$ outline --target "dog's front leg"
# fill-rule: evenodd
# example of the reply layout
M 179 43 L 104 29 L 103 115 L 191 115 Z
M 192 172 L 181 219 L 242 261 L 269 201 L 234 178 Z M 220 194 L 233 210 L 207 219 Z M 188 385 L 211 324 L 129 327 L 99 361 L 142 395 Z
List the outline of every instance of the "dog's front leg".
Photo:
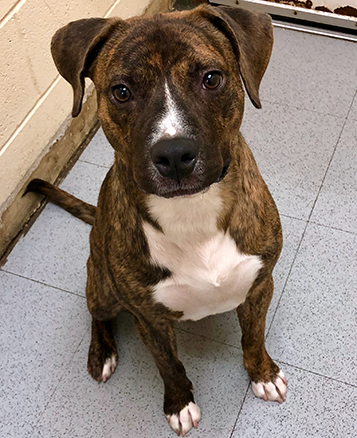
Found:
M 256 396 L 265 400 L 275 400 L 281 403 L 285 400 L 287 382 L 284 374 L 268 355 L 265 348 L 265 321 L 267 312 L 273 293 L 273 278 L 269 276 L 263 280 L 251 289 L 244 303 L 239 306 L 237 310 L 238 316 L 242 331 L 243 362 L 252 382 L 252 390 Z
M 191 382 L 186 375 L 184 367 L 177 357 L 177 352 L 175 335 L 171 321 L 164 320 L 153 324 L 144 318 L 140 318 L 136 320 L 137 328 L 141 338 L 150 351 L 153 356 L 165 385 L 164 408 L 164 412 L 167 418 L 169 424 L 179 437 L 182 433 L 183 438 L 193 425 L 196 429 L 201 416 L 199 407 L 195 404 L 192 391 L 193 387 Z

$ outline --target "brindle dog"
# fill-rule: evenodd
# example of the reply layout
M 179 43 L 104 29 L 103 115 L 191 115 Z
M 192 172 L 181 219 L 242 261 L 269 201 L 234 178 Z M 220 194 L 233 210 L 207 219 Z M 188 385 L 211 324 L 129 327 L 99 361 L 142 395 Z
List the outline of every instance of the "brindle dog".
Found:
M 164 411 L 170 425 L 178 435 L 183 435 L 200 421 L 200 410 L 194 401 L 192 384 L 178 358 L 173 324 L 174 320 L 195 319 L 236 308 L 243 335 L 244 366 L 250 376 L 254 393 L 265 400 L 284 401 L 287 383 L 283 373 L 267 354 L 264 343 L 265 318 L 273 291 L 272 272 L 280 254 L 282 243 L 281 225 L 275 204 L 259 172 L 251 152 L 239 132 L 244 109 L 244 92 L 241 79 L 253 104 L 260 109 L 259 86 L 270 57 L 273 41 L 271 20 L 267 15 L 235 8 L 203 6 L 190 11 L 159 14 L 151 18 L 113 19 L 89 19 L 72 22 L 58 31 L 52 40 L 52 54 L 59 72 L 74 87 L 73 117 L 81 111 L 85 76 L 94 80 L 98 98 L 98 112 L 104 132 L 115 151 L 115 160 L 101 188 L 97 209 L 40 180 L 34 180 L 27 190 L 42 193 L 80 218 L 92 224 L 86 293 L 89 310 L 92 316 L 92 336 L 88 360 L 88 371 L 97 381 L 106 381 L 114 371 L 118 357 L 110 323 L 124 308 L 135 316 L 138 332 L 153 356 L 164 382 Z

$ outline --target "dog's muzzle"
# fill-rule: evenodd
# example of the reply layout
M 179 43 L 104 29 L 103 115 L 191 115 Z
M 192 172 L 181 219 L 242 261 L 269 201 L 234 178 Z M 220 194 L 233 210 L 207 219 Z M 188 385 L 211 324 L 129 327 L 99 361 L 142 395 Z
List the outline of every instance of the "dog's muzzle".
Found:
M 183 178 L 188 177 L 193 171 L 197 160 L 198 152 L 198 146 L 192 139 L 184 138 L 175 138 L 173 139 L 166 139 L 158 142 L 151 148 L 151 157 L 155 166 L 161 175 L 175 181 L 179 184 Z

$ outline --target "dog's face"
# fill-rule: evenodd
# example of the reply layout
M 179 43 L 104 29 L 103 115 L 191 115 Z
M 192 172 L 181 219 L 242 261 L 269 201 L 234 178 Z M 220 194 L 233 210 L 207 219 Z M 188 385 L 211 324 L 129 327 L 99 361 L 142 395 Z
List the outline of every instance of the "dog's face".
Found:
M 138 18 L 125 21 L 96 19 L 74 22 L 59 31 L 53 39 L 52 52 L 59 71 L 72 84 L 74 91 L 74 115 L 79 114 L 83 90 L 83 78 L 88 75 L 95 83 L 98 99 L 98 113 L 105 133 L 117 153 L 117 158 L 123 162 L 140 189 L 146 192 L 166 197 L 188 195 L 201 192 L 226 175 L 243 115 L 244 95 L 241 76 L 253 103 L 260 108 L 258 89 L 270 56 L 272 41 L 271 23 L 267 16 L 237 9 L 202 6 L 192 11 L 159 15 L 152 18 Z
M 242 117 L 244 95 L 234 54 L 229 43 L 222 33 L 215 31 L 214 27 L 205 21 L 194 31 L 191 21 L 178 20 L 169 14 L 167 18 L 152 21 L 140 20 L 131 33 L 122 39 L 109 60 L 106 52 L 100 54 L 93 78 L 97 85 L 100 116 L 104 129 L 116 150 L 127 160 L 135 181 L 141 189 L 146 192 L 168 197 L 195 193 L 203 190 L 220 178 L 229 164 L 232 133 L 238 131 Z M 212 32 L 217 34 L 215 39 L 207 37 Z

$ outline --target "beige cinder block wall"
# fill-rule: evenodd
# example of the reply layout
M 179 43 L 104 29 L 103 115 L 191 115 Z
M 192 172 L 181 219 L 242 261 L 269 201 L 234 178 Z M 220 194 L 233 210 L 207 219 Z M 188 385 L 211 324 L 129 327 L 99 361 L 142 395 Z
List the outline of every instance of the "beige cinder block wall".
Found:
M 51 37 L 57 29 L 71 21 L 81 18 L 118 16 L 124 19 L 134 15 L 168 10 L 168 0 L 0 0 L 0 256 L 28 219 L 30 215 L 38 206 L 38 198 L 30 194 L 22 199 L 23 190 L 29 180 L 37 176 L 53 182 L 96 122 L 95 110 L 96 104 L 92 86 L 88 88 L 82 114 L 76 119 L 71 119 L 72 89 L 58 74 L 51 57 L 50 50 Z

